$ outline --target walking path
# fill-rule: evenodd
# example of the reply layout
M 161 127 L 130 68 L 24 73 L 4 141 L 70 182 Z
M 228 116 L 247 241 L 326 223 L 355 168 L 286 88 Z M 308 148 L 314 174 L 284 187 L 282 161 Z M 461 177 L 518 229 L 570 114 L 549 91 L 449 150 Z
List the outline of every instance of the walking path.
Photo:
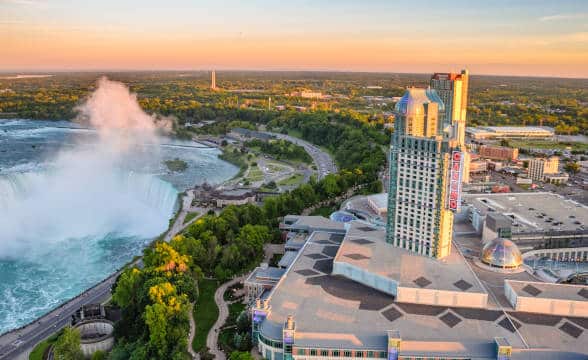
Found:
M 168 242 L 176 235 L 178 234 L 186 228 L 192 223 L 198 219 L 203 216 L 208 212 L 209 208 L 195 207 L 191 206 L 195 196 L 193 189 L 187 191 L 186 195 L 182 199 L 182 206 L 179 213 L 170 229 L 167 233 L 165 237 L 165 241 Z M 191 212 L 198 212 L 198 215 L 186 223 L 184 223 L 186 216 Z
M 227 289 L 228 288 L 233 285 L 244 280 L 245 276 L 244 275 L 233 279 L 221 285 L 216 291 L 214 295 L 214 299 L 216 304 L 219 309 L 219 315 L 216 322 L 210 330 L 207 336 L 206 344 L 210 352 L 215 356 L 215 360 L 226 360 L 226 356 L 222 350 L 221 351 L 218 345 L 218 337 L 220 329 L 225 323 L 229 314 L 228 303 L 224 299 L 224 294 Z
M 200 355 L 193 350 L 192 345 L 195 333 L 195 323 L 193 315 L 193 304 L 191 304 L 189 312 L 189 324 L 190 326 L 188 340 L 187 345 L 187 349 L 193 360 L 200 360 Z

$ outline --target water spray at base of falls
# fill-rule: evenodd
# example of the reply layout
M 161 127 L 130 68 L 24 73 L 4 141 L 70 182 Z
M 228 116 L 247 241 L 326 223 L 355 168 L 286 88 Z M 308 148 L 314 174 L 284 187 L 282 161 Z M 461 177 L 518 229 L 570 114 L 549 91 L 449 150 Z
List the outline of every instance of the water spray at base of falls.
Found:
M 135 94 L 130 93 L 126 85 L 101 78 L 95 91 L 78 109 L 81 121 L 87 122 L 97 129 L 97 139 L 62 150 L 52 162 L 51 168 L 41 173 L 27 173 L 0 179 L 0 210 L 4 216 L 0 217 L 0 257 L 13 257 L 43 249 L 46 245 L 69 239 L 104 235 L 113 231 L 123 234 L 131 234 L 144 237 L 155 236 L 167 227 L 167 219 L 171 215 L 176 191 L 169 185 L 154 176 L 129 172 L 129 165 L 140 168 L 139 164 L 149 161 L 160 162 L 158 147 L 142 148 L 142 143 L 158 143 L 158 131 L 169 126 L 167 121 L 147 114 L 141 110 Z
M 153 174 L 153 164 L 162 164 L 158 146 L 145 147 L 140 144 L 158 144 L 158 133 L 170 123 L 165 119 L 159 119 L 144 113 L 137 102 L 136 95 L 130 93 L 124 85 L 102 78 L 98 83 L 98 88 L 79 109 L 80 121 L 84 121 L 97 130 L 95 138 L 80 138 L 74 146 L 63 147 L 56 155 L 45 161 L 49 165 L 41 170 L 0 175 L 0 299 L 0 333 L 28 322 L 101 280 L 138 254 L 147 243 L 167 229 L 169 219 L 173 214 L 178 192 L 172 185 Z

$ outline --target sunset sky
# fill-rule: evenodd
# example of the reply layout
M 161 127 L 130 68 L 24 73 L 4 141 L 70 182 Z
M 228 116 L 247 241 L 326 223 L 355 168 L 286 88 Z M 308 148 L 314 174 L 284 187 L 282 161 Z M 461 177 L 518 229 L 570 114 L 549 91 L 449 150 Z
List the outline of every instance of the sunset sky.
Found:
M 336 70 L 401 72 L 425 72 L 455 70 L 467 66 L 473 74 L 491 74 L 588 77 L 588 0 L 536 0 L 446 1 L 396 0 L 278 1 L 245 0 L 239 1 L 149 1 L 0 0 L 0 71 L 87 70 L 196 70 L 203 69 Z

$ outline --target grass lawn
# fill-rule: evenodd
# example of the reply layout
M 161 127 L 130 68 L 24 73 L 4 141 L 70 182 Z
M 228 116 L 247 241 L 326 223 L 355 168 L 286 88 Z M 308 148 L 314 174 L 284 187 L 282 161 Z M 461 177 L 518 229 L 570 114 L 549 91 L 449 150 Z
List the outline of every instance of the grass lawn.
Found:
M 52 335 L 46 339 L 35 346 L 29 356 L 29 360 L 42 360 L 46 350 L 48 349 L 50 345 L 54 344 L 61 333 L 63 331 L 59 331 L 58 333 Z
M 251 166 L 248 174 L 247 179 L 252 182 L 259 181 L 263 180 L 264 178 L 263 172 L 259 169 L 258 165 L 254 166 Z
M 588 150 L 588 144 L 579 142 L 560 142 L 545 140 L 509 140 L 510 147 L 525 148 L 548 149 L 563 150 L 567 147 L 571 147 L 573 151 L 574 150 L 579 150 L 584 151 Z
M 207 335 L 217 319 L 219 314 L 219 310 L 214 300 L 214 294 L 219 285 L 219 283 L 215 280 L 202 279 L 199 283 L 199 297 L 194 307 L 193 313 L 195 324 L 195 335 L 192 344 L 193 349 L 196 353 L 206 348 L 206 341 Z
M 183 223 L 185 224 L 189 222 L 201 213 L 197 212 L 189 212 L 186 216 Z
M 301 174 L 297 173 L 292 176 L 277 183 L 280 185 L 289 186 L 298 184 L 303 181 L 304 176 Z

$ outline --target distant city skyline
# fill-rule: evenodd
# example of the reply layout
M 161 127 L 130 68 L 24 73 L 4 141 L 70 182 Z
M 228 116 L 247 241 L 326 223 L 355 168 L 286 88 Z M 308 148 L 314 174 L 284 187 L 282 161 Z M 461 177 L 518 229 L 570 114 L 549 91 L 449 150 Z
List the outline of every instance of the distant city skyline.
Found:
M 465 0 L 449 1 L 416 0 L 409 3 L 394 1 L 296 1 L 285 3 L 258 0 L 245 3 L 234 1 L 198 1 L 178 0 L 162 3 L 150 0 L 141 2 L 115 2 L 111 0 L 87 3 L 80 7 L 68 0 L 0 0 L 0 71 L 141 70 L 287 70 L 428 73 L 436 71 L 457 71 L 467 66 L 472 74 L 569 77 L 588 78 L 588 10 L 585 2 L 578 0 L 551 1 L 545 0 L 496 1 L 473 4 Z

